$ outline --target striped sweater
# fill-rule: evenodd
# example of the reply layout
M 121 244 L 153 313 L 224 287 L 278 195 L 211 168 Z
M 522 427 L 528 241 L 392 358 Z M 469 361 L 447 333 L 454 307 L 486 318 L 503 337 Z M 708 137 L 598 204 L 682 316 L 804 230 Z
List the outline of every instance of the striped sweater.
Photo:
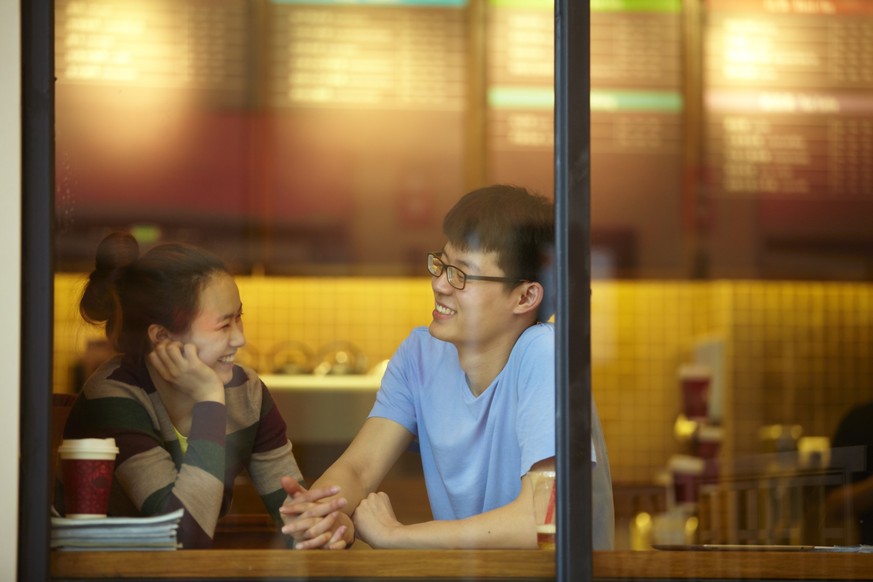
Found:
M 200 402 L 194 406 L 187 450 L 184 454 L 169 417 L 142 359 L 117 356 L 104 364 L 89 378 L 71 410 L 64 432 L 64 438 L 114 438 L 120 450 L 116 461 L 109 513 L 114 516 L 151 516 L 185 508 L 178 535 L 182 548 L 207 548 L 211 546 L 218 518 L 227 512 L 231 504 L 234 479 L 243 469 L 247 470 L 269 513 L 279 520 L 278 510 L 286 496 L 279 479 L 286 474 L 303 481 L 286 434 L 286 426 L 267 389 L 252 370 L 235 366 L 232 380 L 225 386 L 225 405 L 214 402 Z M 56 493 L 56 501 L 64 497 Z

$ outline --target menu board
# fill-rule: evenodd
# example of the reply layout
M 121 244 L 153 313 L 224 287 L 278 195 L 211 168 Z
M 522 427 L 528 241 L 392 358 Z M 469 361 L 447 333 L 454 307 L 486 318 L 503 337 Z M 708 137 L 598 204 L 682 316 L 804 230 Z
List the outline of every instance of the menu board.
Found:
M 253 37 L 251 0 L 59 0 L 55 1 L 55 211 L 59 268 L 79 269 L 93 263 L 93 252 L 106 230 L 143 224 L 163 230 L 165 236 L 205 243 L 228 258 L 247 252 L 241 241 L 257 203 L 248 186 L 254 173 L 248 166 L 252 140 L 244 115 L 258 89 L 252 79 Z
M 461 111 L 465 106 L 465 65 L 466 45 L 463 7 L 466 3 L 459 0 L 408 1 L 356 3 L 330 2 L 298 2 L 291 0 L 277 0 L 272 3 L 269 21 L 270 102 L 273 107 L 320 106 L 356 108 L 448 110 Z
M 55 7 L 57 214 L 61 235 L 138 221 L 213 231 L 248 253 L 288 251 L 274 263 L 414 264 L 441 239 L 440 218 L 465 190 L 481 183 L 511 182 L 551 196 L 554 189 L 554 0 L 324 0 L 57 0 Z M 845 248 L 867 239 L 873 198 L 873 7 L 870 0 L 700 0 L 700 21 L 683 12 L 684 0 L 590 0 L 590 65 L 577 73 L 590 75 L 591 195 L 593 253 L 620 269 L 609 274 L 643 277 L 687 276 L 690 244 L 715 266 L 732 262 L 731 271 L 709 270 L 710 275 L 744 276 L 757 267 L 768 237 L 785 248 L 802 235 L 814 246 L 847 232 Z M 684 71 L 685 58 L 703 51 L 703 71 Z M 235 241 L 262 232 L 277 244 Z M 704 100 L 686 109 L 686 88 Z M 683 167 L 700 156 L 700 167 Z
M 67 84 L 181 89 L 194 90 L 210 94 L 213 99 L 231 105 L 243 105 L 248 91 L 249 79 L 247 69 L 250 52 L 249 3 L 245 0 L 144 0 L 124 2 L 113 0 L 56 0 L 55 7 L 56 72 L 58 83 Z
M 591 39 L 590 84 L 592 175 L 592 219 L 595 235 L 607 233 L 612 240 L 624 239 L 622 253 L 636 256 L 616 261 L 652 264 L 660 275 L 676 267 L 668 262 L 680 256 L 680 202 L 682 167 L 681 1 L 675 0 L 595 0 L 590 3 L 590 29 Z M 550 196 L 554 188 L 554 5 L 548 0 L 491 0 L 488 4 L 486 36 L 488 44 L 488 166 L 490 180 L 522 183 Z M 653 215 L 641 216 L 638 209 L 652 200 L 658 200 Z M 653 225 L 659 221 L 669 234 L 656 231 Z
M 486 34 L 488 51 L 486 59 L 487 99 L 489 110 L 489 148 L 495 157 L 517 150 L 550 150 L 553 144 L 554 70 L 553 4 L 549 2 L 538 1 L 520 2 L 504 2 L 493 0 L 488 5 Z
M 125 227 L 132 222 L 155 225 L 168 234 L 182 232 L 221 247 L 225 256 L 238 254 L 272 272 L 314 263 L 329 270 L 366 262 L 405 269 L 406 262 L 420 270 L 420 257 L 441 240 L 440 217 L 464 191 L 467 94 L 467 0 L 59 0 L 56 4 L 57 214 L 64 263 L 77 245 L 65 243 L 111 227 Z M 268 233 L 267 240 L 249 240 L 253 233 Z M 88 260 L 97 242 L 85 242 Z
M 467 0 L 371 0 L 367 2 L 272 0 L 267 8 L 264 94 L 271 121 L 261 137 L 270 158 L 264 161 L 262 177 L 269 185 L 264 194 L 264 211 L 277 229 L 295 230 L 317 223 L 342 234 L 348 241 L 348 262 L 382 262 L 420 272 L 420 256 L 442 240 L 441 218 L 465 190 L 465 149 L 467 110 Z M 275 261 L 279 266 L 295 261 Z
M 712 171 L 713 196 L 732 197 L 781 198 L 806 201 L 873 200 L 873 74 L 873 3 L 855 0 L 710 0 L 707 4 L 705 99 L 706 103 L 708 163 Z

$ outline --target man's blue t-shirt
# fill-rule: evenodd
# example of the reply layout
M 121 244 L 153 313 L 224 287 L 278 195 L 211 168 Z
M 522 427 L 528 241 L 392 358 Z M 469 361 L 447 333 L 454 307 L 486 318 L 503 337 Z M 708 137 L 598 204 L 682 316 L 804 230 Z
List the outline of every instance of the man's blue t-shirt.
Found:
M 552 324 L 538 324 L 525 330 L 516 343 L 504 368 L 488 388 L 477 397 L 472 394 L 453 345 L 432 337 L 426 327 L 416 328 L 401 345 L 389 363 L 370 416 L 390 419 L 402 425 L 414 435 L 419 445 L 428 494 L 434 518 L 441 520 L 466 518 L 508 504 L 520 494 L 522 476 L 537 462 L 555 456 L 555 429 L 554 330 Z

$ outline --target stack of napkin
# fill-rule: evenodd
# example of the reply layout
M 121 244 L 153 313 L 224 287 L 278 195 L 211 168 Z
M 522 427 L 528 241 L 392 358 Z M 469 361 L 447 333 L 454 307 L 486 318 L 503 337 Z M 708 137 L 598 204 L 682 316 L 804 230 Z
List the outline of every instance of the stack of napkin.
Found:
M 75 551 L 123 551 L 174 550 L 178 548 L 177 533 L 179 522 L 183 514 L 183 509 L 164 515 L 141 518 L 112 517 L 91 519 L 52 517 L 51 547 L 62 550 Z

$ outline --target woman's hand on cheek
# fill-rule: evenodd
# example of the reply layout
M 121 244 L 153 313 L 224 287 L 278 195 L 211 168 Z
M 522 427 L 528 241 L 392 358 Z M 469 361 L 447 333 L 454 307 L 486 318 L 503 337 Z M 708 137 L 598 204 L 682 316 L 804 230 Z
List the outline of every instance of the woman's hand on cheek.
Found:
M 173 340 L 163 340 L 157 344 L 148 356 L 150 362 L 159 375 L 176 389 L 187 394 L 196 401 L 205 401 L 210 400 L 224 402 L 224 389 L 223 384 L 214 370 L 205 364 L 198 356 L 196 346 L 192 344 L 186 344 Z

